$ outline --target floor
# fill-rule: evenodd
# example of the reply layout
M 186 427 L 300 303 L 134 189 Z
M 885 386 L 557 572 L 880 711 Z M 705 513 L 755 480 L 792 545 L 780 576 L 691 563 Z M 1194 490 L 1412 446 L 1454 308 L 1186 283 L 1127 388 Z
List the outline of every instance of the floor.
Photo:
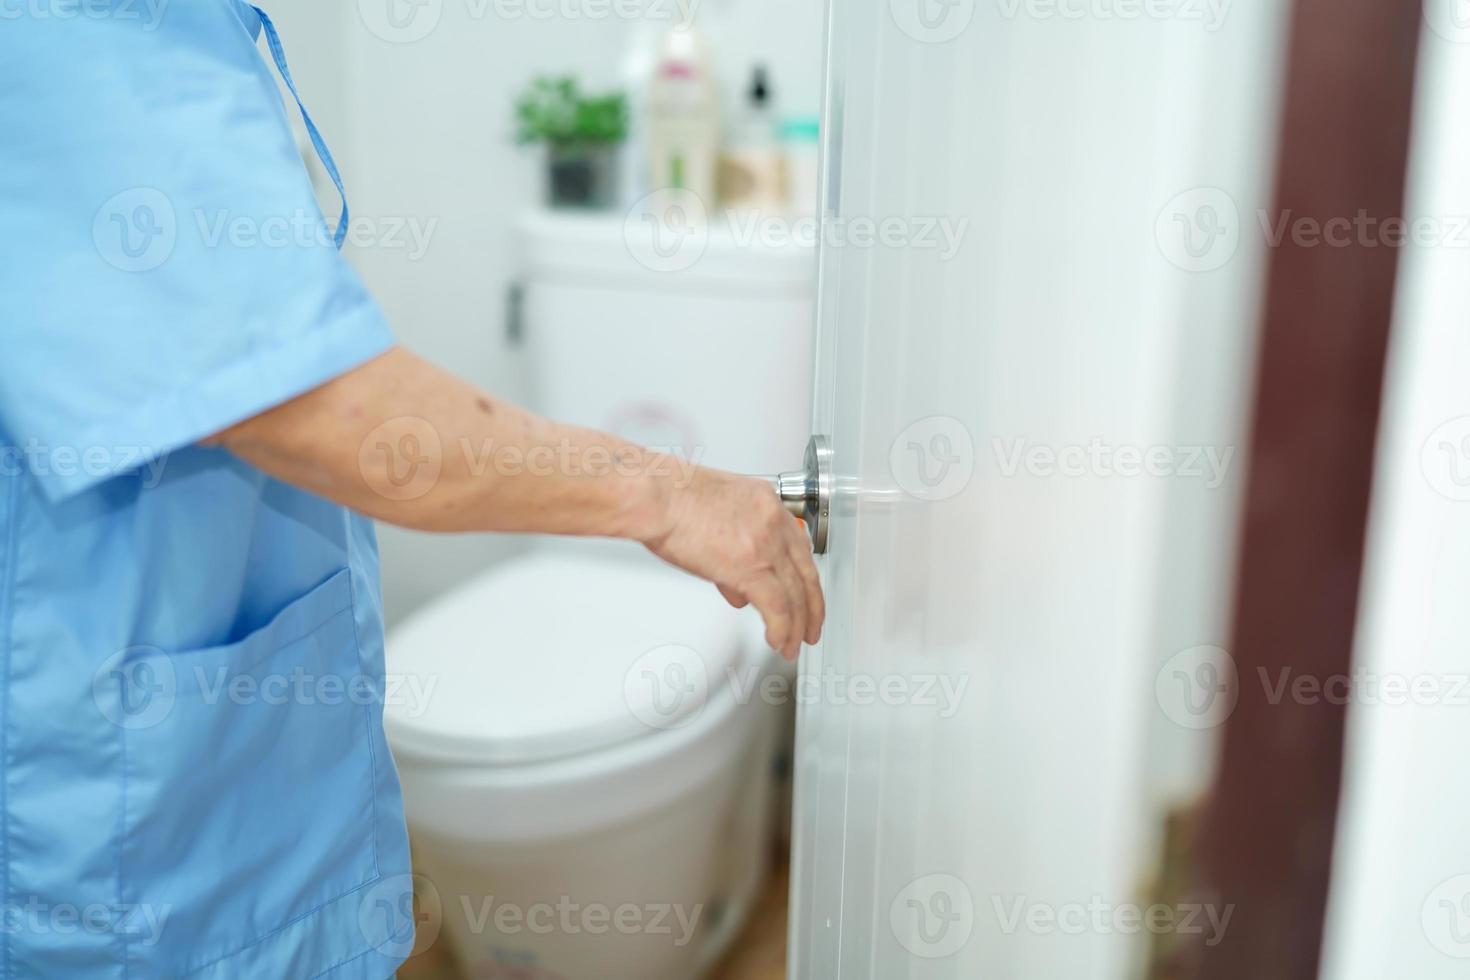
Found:
M 783 865 L 773 873 L 762 898 L 741 936 L 736 939 L 726 960 L 707 980 L 785 980 L 786 931 L 788 904 L 788 869 Z M 398 980 L 462 980 L 446 943 L 441 941 L 409 960 L 399 971 Z M 568 978 L 568 980 L 596 980 L 596 978 Z
M 726 963 L 709 980 L 784 980 L 787 942 L 788 898 L 788 868 L 783 864 L 771 877 L 763 896 L 744 932 L 735 942 Z

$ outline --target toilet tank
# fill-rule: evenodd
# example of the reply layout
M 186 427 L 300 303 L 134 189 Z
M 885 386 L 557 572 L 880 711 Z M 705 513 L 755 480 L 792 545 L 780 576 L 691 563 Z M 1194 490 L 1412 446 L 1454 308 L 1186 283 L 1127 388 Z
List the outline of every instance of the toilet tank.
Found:
M 815 249 L 788 238 L 753 233 L 751 222 L 717 216 L 706 225 L 707 237 L 674 258 L 648 249 L 649 230 L 635 217 L 541 213 L 525 218 L 519 229 L 524 274 L 516 331 L 527 348 L 531 404 L 543 414 L 562 421 L 607 430 L 644 445 L 681 453 L 701 464 L 744 473 L 773 473 L 799 466 L 810 428 L 815 277 Z

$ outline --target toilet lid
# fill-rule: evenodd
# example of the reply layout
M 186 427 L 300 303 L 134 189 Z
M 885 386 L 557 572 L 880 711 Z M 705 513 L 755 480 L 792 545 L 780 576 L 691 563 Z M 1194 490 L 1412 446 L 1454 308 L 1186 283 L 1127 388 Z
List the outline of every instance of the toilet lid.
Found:
M 711 585 L 657 563 L 563 554 L 539 554 L 503 563 L 420 610 L 388 635 L 385 723 L 395 751 L 434 760 L 502 764 L 531 763 L 572 756 L 690 724 L 738 668 L 744 628 L 741 614 L 729 607 Z

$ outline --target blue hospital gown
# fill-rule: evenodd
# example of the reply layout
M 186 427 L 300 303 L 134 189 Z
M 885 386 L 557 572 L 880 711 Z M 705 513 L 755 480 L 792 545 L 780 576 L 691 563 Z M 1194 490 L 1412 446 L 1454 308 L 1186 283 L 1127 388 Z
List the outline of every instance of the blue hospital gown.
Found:
M 399 785 L 382 729 L 383 648 L 375 537 L 369 521 L 197 441 L 383 354 L 393 341 L 379 311 L 326 232 L 251 7 L 229 0 L 0 3 L 0 754 L 0 977 L 386 978 L 413 945 L 408 852 Z

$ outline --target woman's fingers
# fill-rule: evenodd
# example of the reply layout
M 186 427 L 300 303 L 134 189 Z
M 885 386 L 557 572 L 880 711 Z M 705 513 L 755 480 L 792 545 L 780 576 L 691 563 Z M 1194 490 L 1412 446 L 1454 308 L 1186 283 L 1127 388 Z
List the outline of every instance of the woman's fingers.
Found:
M 717 588 L 728 603 L 734 608 L 739 609 L 745 608 L 749 604 L 749 600 L 743 593 L 736 589 L 727 587 L 723 585 L 716 584 Z
M 820 638 L 825 609 L 819 577 L 810 556 L 805 534 L 796 523 L 792 522 L 791 532 L 781 544 L 786 550 L 786 556 L 777 555 L 772 560 L 772 569 L 764 574 L 774 579 L 775 588 L 762 591 L 755 601 L 768 627 L 767 640 L 783 657 L 795 659 L 801 642 L 816 643 Z M 752 601 L 751 591 L 736 586 L 716 585 L 722 595 L 734 608 L 743 608 Z M 782 618 L 775 623 L 768 612 Z
M 790 631 L 785 644 L 779 648 L 782 656 L 793 661 L 799 656 L 801 644 L 808 632 L 809 609 L 806 588 L 795 562 L 791 558 L 789 552 L 784 551 L 774 559 L 777 576 L 786 595 L 788 606 L 791 611 Z
M 819 574 L 811 554 L 809 538 L 798 522 L 792 521 L 794 534 L 790 535 L 792 561 L 800 576 L 805 592 L 808 617 L 804 639 L 809 644 L 816 644 L 820 639 L 825 616 L 825 602 Z
M 767 644 L 785 656 L 793 637 L 800 638 L 792 631 L 792 611 L 788 592 L 777 575 L 772 570 L 741 586 L 741 590 L 747 595 L 760 613 L 766 626 L 765 637 Z

